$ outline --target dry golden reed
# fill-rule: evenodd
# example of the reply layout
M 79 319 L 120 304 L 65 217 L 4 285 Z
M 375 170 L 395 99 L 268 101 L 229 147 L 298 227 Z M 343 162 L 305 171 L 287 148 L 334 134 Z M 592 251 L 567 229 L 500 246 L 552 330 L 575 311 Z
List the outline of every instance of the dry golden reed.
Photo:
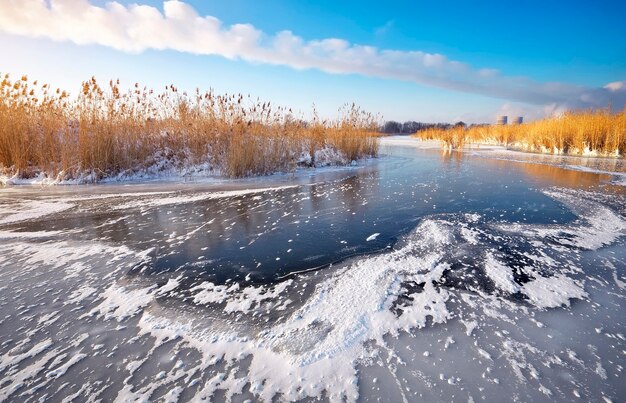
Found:
M 448 129 L 430 129 L 418 132 L 414 136 L 427 140 L 441 140 L 448 148 L 460 148 L 466 143 L 478 143 L 497 144 L 520 149 L 537 152 L 560 154 L 618 156 L 623 157 L 626 152 L 626 111 L 611 113 L 605 109 L 595 111 L 579 111 L 569 112 L 557 117 L 548 118 L 529 123 L 517 125 L 497 125 L 465 127 L 459 126 Z
M 80 95 L 71 98 L 67 92 L 29 81 L 25 76 L 13 81 L 9 75 L 0 76 L 0 169 L 5 173 L 27 178 L 41 173 L 62 179 L 77 178 L 88 173 L 95 179 L 157 167 L 165 161 L 187 167 L 201 164 L 228 177 L 239 177 L 293 171 L 303 151 L 311 154 L 310 164 L 314 165 L 316 152 L 325 149 L 338 151 L 344 163 L 363 157 L 377 155 L 379 145 L 376 138 L 377 118 L 353 105 L 348 105 L 340 110 L 340 117 L 335 121 L 322 121 L 316 116 L 310 123 L 295 117 L 290 109 L 279 107 L 242 95 L 218 95 L 210 91 L 187 93 L 169 85 L 159 93 L 137 84 L 131 90 L 122 92 L 119 81 L 111 81 L 104 88 L 93 78 L 83 83 Z

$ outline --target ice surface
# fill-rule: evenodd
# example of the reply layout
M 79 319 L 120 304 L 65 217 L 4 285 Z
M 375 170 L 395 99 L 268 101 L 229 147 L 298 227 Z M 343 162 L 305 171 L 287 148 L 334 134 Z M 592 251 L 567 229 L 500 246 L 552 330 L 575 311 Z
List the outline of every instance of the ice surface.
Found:
M 0 280 L 0 401 L 86 399 L 108 401 L 229 401 L 296 401 L 309 398 L 333 401 L 477 401 L 482 400 L 565 401 L 576 395 L 587 401 L 620 400 L 626 392 L 620 381 L 624 366 L 624 240 L 626 228 L 622 195 L 576 189 L 550 188 L 535 192 L 543 204 L 536 207 L 556 210 L 553 220 L 514 220 L 488 208 L 446 209 L 445 199 L 420 187 L 399 186 L 394 192 L 415 192 L 415 198 L 428 200 L 428 211 L 416 217 L 396 241 L 370 253 L 359 253 L 311 272 L 296 272 L 262 283 L 245 274 L 242 280 L 217 281 L 203 274 L 215 264 L 207 259 L 161 271 L 154 265 L 157 257 L 175 258 L 179 243 L 190 243 L 196 250 L 227 245 L 203 243 L 198 235 L 214 229 L 226 238 L 235 222 L 226 211 L 237 217 L 257 208 L 269 217 L 245 222 L 253 235 L 236 245 L 236 253 L 243 253 L 262 237 L 296 228 L 268 252 L 270 260 L 296 253 L 304 221 L 318 222 L 329 216 L 328 226 L 338 226 L 354 212 L 375 208 L 376 201 L 339 182 L 329 189 L 316 185 L 313 193 L 300 192 L 295 186 L 265 186 L 259 189 L 188 192 L 124 192 L 17 201 L 12 193 L 3 201 L 1 219 L 11 217 L 1 231 Z M 388 234 L 381 221 L 367 221 L 364 214 L 349 222 L 351 231 L 361 222 L 355 241 L 362 245 L 380 244 Z M 127 223 L 136 212 L 136 208 L 150 220 L 161 214 L 169 217 L 162 233 Z M 146 232 L 140 243 L 118 238 L 111 228 L 118 226 L 128 233 Z M 324 205 L 342 186 L 359 196 Z M 72 215 L 56 227 L 47 225 L 47 218 Z M 157 236 L 171 241 L 172 248 L 156 247 Z M 217 199 L 219 210 L 210 210 L 201 202 Z M 103 213 L 107 215 L 91 222 L 87 217 Z M 192 221 L 193 215 L 203 214 L 201 222 Z M 241 201 L 263 195 L 248 205 Z M 397 204 L 393 210 L 416 208 Z M 315 214 L 303 208 L 315 204 Z M 332 242 L 353 241 L 346 236 Z M 329 238 L 330 231 L 314 239 Z
M 456 153 L 463 153 L 490 159 L 527 164 L 554 166 L 568 170 L 611 175 L 613 184 L 620 186 L 626 186 L 626 163 L 624 158 L 608 157 L 597 157 L 590 154 L 584 156 L 543 154 L 512 149 L 493 143 L 495 144 L 466 144 L 462 150 L 455 150 Z M 430 140 L 426 141 L 414 137 L 404 136 L 381 137 L 380 144 L 384 147 L 394 147 L 401 146 L 410 147 L 422 150 L 442 150 L 442 142 Z
M 476 246 L 475 238 L 466 239 L 463 229 L 474 231 L 484 237 L 495 239 L 504 235 L 480 226 L 481 217 L 476 215 L 462 216 L 453 215 L 424 219 L 393 251 L 351 260 L 318 283 L 309 297 L 285 318 L 256 332 L 248 327 L 236 328 L 216 323 L 210 331 L 194 326 L 193 321 L 160 316 L 146 309 L 158 291 L 148 288 L 130 290 L 123 287 L 110 288 L 101 294 L 103 301 L 96 310 L 120 322 L 132 315 L 140 315 L 139 332 L 154 337 L 158 346 L 164 340 L 176 340 L 201 352 L 204 363 L 248 361 L 240 377 L 225 375 L 210 379 L 193 395 L 194 399 L 214 396 L 220 389 L 240 394 L 242 385 L 249 385 L 249 392 L 266 401 L 278 396 L 287 401 L 326 394 L 331 400 L 343 399 L 355 400 L 360 396 L 357 365 L 375 358 L 377 353 L 371 346 L 387 346 L 387 337 L 413 333 L 418 329 L 450 321 L 459 313 L 447 306 L 456 291 L 441 287 L 454 270 L 449 262 L 450 256 L 446 251 Z M 504 295 L 523 294 L 528 303 L 539 309 L 569 305 L 571 299 L 585 299 L 588 295 L 579 281 L 572 278 L 572 268 L 536 254 L 537 266 L 524 268 L 532 278 L 521 284 L 512 276 L 515 269 L 496 258 L 500 251 L 488 249 L 482 253 L 485 274 Z M 258 314 L 282 305 L 299 282 L 288 280 L 273 287 L 258 286 L 220 285 L 205 282 L 192 289 L 193 303 L 203 306 L 214 304 L 222 306 L 225 313 Z M 523 306 L 514 307 L 508 299 L 498 300 L 480 285 L 468 303 L 478 306 L 486 303 L 485 316 L 508 320 L 507 309 L 525 313 Z M 505 339 L 511 367 L 525 381 L 525 375 L 519 371 L 528 355 L 520 354 L 515 340 Z M 570 226 L 570 233 L 583 239 L 598 230 L 606 230 L 603 222 L 592 220 L 584 225 Z M 472 320 L 465 321 L 465 335 L 471 337 L 484 319 L 474 315 Z M 484 347 L 476 347 L 476 354 L 489 362 L 496 359 Z M 145 391 L 133 392 L 127 388 L 121 397 L 135 399 L 145 395 Z M 171 383 L 177 375 L 175 371 L 161 375 Z M 456 377 L 443 377 L 448 386 L 458 384 Z M 537 391 L 542 394 L 549 393 L 545 385 L 537 383 Z M 455 340 L 448 336 L 442 348 L 449 349 Z M 545 243 L 541 251 L 547 255 L 555 252 Z M 541 355 L 540 351 L 529 346 L 530 355 Z M 594 201 L 586 200 L 587 208 L 598 207 Z M 563 194 L 552 190 L 551 197 L 564 198 Z M 541 274 L 544 264 L 550 266 L 550 273 Z M 119 311 L 119 303 L 110 301 L 126 301 L 125 308 Z M 526 237 L 529 231 L 526 227 L 519 236 Z M 585 243 L 573 243 L 571 247 L 584 247 Z M 261 305 L 273 301 L 272 305 Z

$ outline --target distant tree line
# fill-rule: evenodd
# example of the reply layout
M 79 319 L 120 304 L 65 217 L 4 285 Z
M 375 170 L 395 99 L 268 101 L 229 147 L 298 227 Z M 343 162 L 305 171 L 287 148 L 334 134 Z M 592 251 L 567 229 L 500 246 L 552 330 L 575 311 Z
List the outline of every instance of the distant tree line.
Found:
M 467 127 L 467 124 L 461 121 L 452 124 L 448 123 L 427 123 L 412 121 L 407 121 L 403 123 L 395 121 L 386 121 L 383 125 L 379 127 L 379 132 L 387 134 L 413 134 L 420 131 L 433 128 L 446 130 L 455 127 L 462 126 Z M 478 126 L 477 124 L 473 124 L 469 127 Z

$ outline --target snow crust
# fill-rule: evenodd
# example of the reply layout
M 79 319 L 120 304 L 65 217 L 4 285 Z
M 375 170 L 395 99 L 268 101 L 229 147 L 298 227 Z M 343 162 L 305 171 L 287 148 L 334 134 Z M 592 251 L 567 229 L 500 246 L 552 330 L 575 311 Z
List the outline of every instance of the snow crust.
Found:
M 20 205 L 18 210 L 16 212 L 14 206 L 8 207 L 0 206 L 0 224 L 7 224 L 36 219 L 61 212 L 72 208 L 76 205 L 66 202 L 57 202 L 38 200 L 24 202 Z
M 552 277 L 545 277 L 539 276 L 522 287 L 523 291 L 534 305 L 540 308 L 551 308 L 563 305 L 570 306 L 570 300 L 574 298 L 581 299 L 585 298 L 587 295 L 580 283 L 562 274 L 559 274 Z
M 485 270 L 487 275 L 494 283 L 496 287 L 508 293 L 512 294 L 520 291 L 520 286 L 514 281 L 514 277 L 511 268 L 503 264 L 493 257 L 492 253 L 488 253 L 485 262 Z
M 264 188 L 223 191 L 213 192 L 207 192 L 185 196 L 185 195 L 143 199 L 124 203 L 116 206 L 115 208 L 119 210 L 141 207 L 144 208 L 164 206 L 171 205 L 175 205 L 183 203 L 190 203 L 198 201 L 244 196 L 252 194 L 278 191 L 286 189 L 295 188 L 299 187 L 299 185 L 287 185 L 283 186 Z
M 564 204 L 572 212 L 579 217 L 576 223 L 564 225 L 534 226 L 521 224 L 505 226 L 501 228 L 514 232 L 520 232 L 527 236 L 543 239 L 558 239 L 562 244 L 584 249 L 595 250 L 612 243 L 626 234 L 626 219 L 606 206 L 593 200 L 591 193 L 580 191 L 571 191 L 562 189 L 544 190 L 545 194 Z
M 393 252 L 354 261 L 318 285 L 313 294 L 304 305 L 295 311 L 283 322 L 262 332 L 254 339 L 231 333 L 204 335 L 186 331 L 190 324 L 173 322 L 144 314 L 140 322 L 142 332 L 158 338 L 181 338 L 203 352 L 204 360 L 209 362 L 219 357 L 227 361 L 241 359 L 242 355 L 252 357 L 246 380 L 262 400 L 269 400 L 277 394 L 289 401 L 318 396 L 325 390 L 331 400 L 346 399 L 353 401 L 359 397 L 355 366 L 357 361 L 371 354 L 365 347 L 366 342 L 371 340 L 384 345 L 383 336 L 422 327 L 429 323 L 443 323 L 450 315 L 445 304 L 449 296 L 448 292 L 434 285 L 448 265 L 440 262 L 438 253 L 415 254 L 415 249 L 426 250 L 442 246 L 447 237 L 447 230 L 429 221 L 416 229 L 405 246 Z M 289 280 L 270 290 L 249 287 L 239 291 L 236 285 L 228 287 L 206 283 L 197 287 L 194 302 L 200 304 L 227 302 L 226 312 L 248 312 L 253 304 L 279 295 L 292 284 Z M 403 281 L 424 282 L 423 291 L 411 295 L 413 303 L 404 307 L 399 315 L 390 310 L 402 290 Z M 131 306 L 136 306 L 137 296 L 118 288 L 106 292 L 107 300 L 112 299 L 109 292 L 114 291 L 119 294 L 114 300 L 129 300 Z M 218 382 L 212 389 L 206 390 L 194 398 L 210 397 L 217 388 L 227 387 L 228 382 Z M 115 316 L 126 313 L 107 310 Z M 144 297 L 148 289 L 138 291 Z

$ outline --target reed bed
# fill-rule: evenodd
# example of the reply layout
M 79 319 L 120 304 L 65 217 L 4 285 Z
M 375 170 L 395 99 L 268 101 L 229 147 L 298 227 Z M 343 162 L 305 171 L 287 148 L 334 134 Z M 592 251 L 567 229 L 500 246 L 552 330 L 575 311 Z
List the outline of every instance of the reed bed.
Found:
M 458 126 L 447 129 L 430 129 L 418 132 L 414 136 L 427 140 L 441 140 L 446 148 L 460 148 L 466 143 L 496 144 L 528 151 L 557 154 L 566 154 L 592 156 L 608 156 L 623 157 L 626 151 L 626 110 L 618 113 L 611 113 L 605 109 L 595 111 L 576 111 L 566 113 L 560 116 L 548 118 L 529 123 L 516 125 L 489 125 L 468 127 Z
M 158 92 L 136 84 L 129 91 L 122 91 L 119 81 L 111 81 L 104 87 L 94 78 L 83 83 L 80 93 L 73 98 L 68 92 L 29 80 L 25 75 L 13 81 L 9 75 L 0 75 L 0 169 L 4 175 L 26 178 L 42 175 L 59 180 L 87 178 L 96 181 L 104 178 L 141 172 L 198 167 L 210 172 L 230 177 L 240 177 L 292 171 L 299 165 L 345 164 L 360 158 L 374 156 L 378 153 L 377 118 L 352 104 L 341 108 L 337 120 L 322 120 L 316 116 L 309 122 L 295 116 L 290 109 L 276 106 L 242 95 L 218 95 L 211 91 L 186 93 L 171 85 Z

